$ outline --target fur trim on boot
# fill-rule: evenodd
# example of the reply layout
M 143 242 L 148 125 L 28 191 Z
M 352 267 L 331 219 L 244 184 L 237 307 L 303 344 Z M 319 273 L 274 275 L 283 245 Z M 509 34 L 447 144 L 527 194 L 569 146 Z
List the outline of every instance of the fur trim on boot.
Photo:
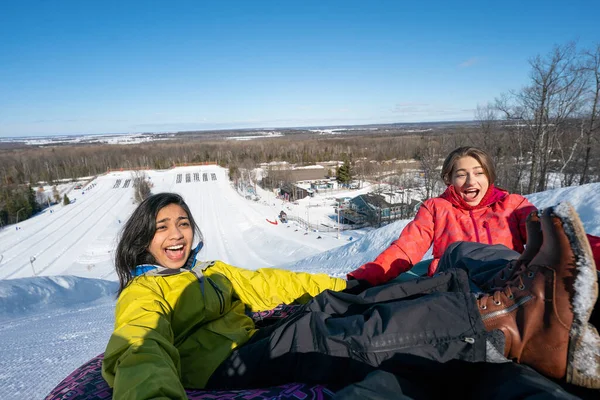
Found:
M 600 390 L 600 337 L 596 328 L 588 323 L 591 314 L 598 297 L 597 273 L 591 249 L 581 222 L 573 207 L 568 203 L 562 203 L 554 208 L 554 213 L 561 219 L 565 233 L 569 239 L 576 259 L 577 269 L 574 285 L 574 296 L 572 301 L 574 318 L 570 333 L 570 342 L 568 356 L 566 381 L 576 385 Z

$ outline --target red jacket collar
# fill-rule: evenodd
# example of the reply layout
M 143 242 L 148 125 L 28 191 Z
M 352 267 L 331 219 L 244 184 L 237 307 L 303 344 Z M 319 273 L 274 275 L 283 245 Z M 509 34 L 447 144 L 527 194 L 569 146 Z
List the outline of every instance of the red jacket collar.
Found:
M 508 192 L 502 189 L 498 188 L 491 184 L 488 189 L 485 195 L 479 204 L 475 206 L 471 206 L 464 201 L 456 192 L 453 185 L 449 185 L 446 191 L 439 197 L 448 201 L 457 207 L 466 210 L 472 210 L 484 208 L 502 199 L 508 195 Z

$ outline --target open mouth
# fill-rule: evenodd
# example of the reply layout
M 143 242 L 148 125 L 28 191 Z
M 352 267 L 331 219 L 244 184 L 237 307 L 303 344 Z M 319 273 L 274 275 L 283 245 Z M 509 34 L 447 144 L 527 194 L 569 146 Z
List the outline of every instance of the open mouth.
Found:
M 464 191 L 464 196 L 466 201 L 472 201 L 476 200 L 479 195 L 480 191 L 476 189 L 469 189 L 471 190 Z
M 173 246 L 170 246 L 166 248 L 165 249 L 165 254 L 170 260 L 175 261 L 179 261 L 184 257 L 185 253 L 184 249 L 184 245 L 177 245 Z

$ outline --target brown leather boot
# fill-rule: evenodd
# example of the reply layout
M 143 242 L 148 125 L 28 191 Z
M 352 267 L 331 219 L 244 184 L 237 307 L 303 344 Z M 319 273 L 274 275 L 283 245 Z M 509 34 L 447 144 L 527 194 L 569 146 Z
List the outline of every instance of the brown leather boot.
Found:
M 497 288 L 501 288 L 524 266 L 528 265 L 541 248 L 543 238 L 539 213 L 536 209 L 528 215 L 526 222 L 527 242 L 525 250 L 518 259 L 508 263 L 506 267 L 501 270 L 485 284 L 481 287 L 485 291 L 489 291 Z
M 505 357 L 530 366 L 549 377 L 560 379 L 584 387 L 600 389 L 600 338 L 597 331 L 588 322 L 592 310 L 598 296 L 597 276 L 591 250 L 581 223 L 574 209 L 566 202 L 552 208 L 546 209 L 541 218 L 543 243 L 537 255 L 526 265 L 500 290 L 482 296 L 478 301 L 483 322 L 488 331 L 501 330 L 505 337 Z

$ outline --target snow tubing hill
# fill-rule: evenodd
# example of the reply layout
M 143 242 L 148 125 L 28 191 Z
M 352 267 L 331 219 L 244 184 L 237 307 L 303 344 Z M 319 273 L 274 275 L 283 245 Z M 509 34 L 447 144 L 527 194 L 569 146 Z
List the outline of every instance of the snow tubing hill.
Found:
M 314 399 L 325 400 L 333 398 L 334 392 L 322 385 L 294 383 L 259 389 L 233 390 L 211 390 L 189 389 L 185 392 L 190 400 L 201 399 L 224 400 L 271 399 L 303 399 L 307 400 Z M 51 391 L 45 400 L 97 400 L 112 399 L 112 390 L 101 375 L 103 353 L 87 362 L 72 373 Z M 292 313 L 298 308 L 294 306 L 279 306 L 272 310 L 254 313 L 252 317 L 258 327 L 267 325 Z

